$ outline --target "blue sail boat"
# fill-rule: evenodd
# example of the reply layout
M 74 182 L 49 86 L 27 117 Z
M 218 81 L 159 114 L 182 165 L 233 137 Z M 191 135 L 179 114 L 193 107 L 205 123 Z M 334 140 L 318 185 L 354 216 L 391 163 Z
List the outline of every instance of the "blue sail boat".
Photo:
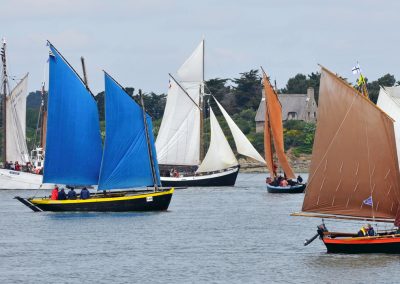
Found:
M 145 111 L 143 104 L 139 106 L 111 76 L 105 73 L 106 133 L 104 147 L 102 145 L 97 105 L 93 95 L 76 72 L 61 55 L 54 46 L 49 43 L 50 48 L 49 65 L 49 87 L 46 155 L 44 170 L 43 182 L 65 184 L 76 186 L 96 185 L 101 193 L 92 194 L 89 199 L 60 200 L 52 200 L 47 197 L 39 198 L 15 198 L 35 211 L 146 211 L 167 210 L 174 190 L 173 188 L 161 188 L 160 177 L 155 149 L 151 118 Z M 137 190 L 132 189 L 145 187 L 147 189 Z

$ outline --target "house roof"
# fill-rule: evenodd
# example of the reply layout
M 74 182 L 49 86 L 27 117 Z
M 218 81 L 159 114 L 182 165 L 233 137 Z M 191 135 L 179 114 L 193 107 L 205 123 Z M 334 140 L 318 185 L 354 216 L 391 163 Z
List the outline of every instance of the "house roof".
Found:
M 296 112 L 299 119 L 305 117 L 306 108 L 307 108 L 308 99 L 307 94 L 278 94 L 278 98 L 281 103 L 282 107 L 282 120 L 287 120 L 289 112 Z M 265 100 L 264 95 L 257 110 L 255 118 L 255 122 L 265 122 Z

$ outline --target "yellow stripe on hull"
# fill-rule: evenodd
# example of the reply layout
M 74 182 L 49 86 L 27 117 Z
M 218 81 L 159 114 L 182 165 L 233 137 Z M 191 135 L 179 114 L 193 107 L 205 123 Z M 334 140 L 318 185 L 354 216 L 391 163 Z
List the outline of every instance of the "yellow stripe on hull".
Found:
M 156 192 L 141 194 L 124 196 L 120 197 L 112 197 L 92 198 L 86 199 L 64 200 L 56 200 L 37 198 L 29 199 L 30 202 L 36 205 L 55 204 L 73 204 L 80 203 L 78 204 L 87 203 L 97 203 L 104 202 L 119 201 L 137 199 L 151 197 L 166 195 L 171 194 L 174 192 L 174 187 L 169 190 L 160 192 Z

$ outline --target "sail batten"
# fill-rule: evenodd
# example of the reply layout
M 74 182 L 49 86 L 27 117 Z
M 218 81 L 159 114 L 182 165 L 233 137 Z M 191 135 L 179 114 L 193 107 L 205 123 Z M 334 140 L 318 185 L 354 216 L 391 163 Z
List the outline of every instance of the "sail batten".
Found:
M 43 182 L 46 183 L 58 183 L 74 185 L 92 185 L 97 184 L 102 153 L 102 145 L 97 104 L 92 95 L 85 86 L 81 79 L 68 63 L 55 48 L 54 46 L 50 44 L 51 55 L 49 57 L 49 80 L 48 113 L 46 140 L 46 156 L 45 160 Z
M 149 155 L 149 148 L 146 138 L 145 125 L 143 119 L 143 113 L 141 108 L 123 89 L 111 76 L 105 73 L 105 100 L 106 134 L 98 190 L 104 190 L 121 189 L 138 187 L 153 186 L 154 182 L 151 163 Z M 157 185 L 161 186 L 153 135 L 151 117 L 146 113 L 146 122 L 148 127 L 150 143 L 155 171 Z
M 230 128 L 238 153 L 251 158 L 260 162 L 264 164 L 266 163 L 265 161 L 253 146 L 247 138 L 233 120 L 219 102 L 213 97 L 224 117 L 227 122 L 229 128 Z
M 217 171 L 221 170 L 238 165 L 236 158 L 217 120 L 211 107 L 210 108 L 211 138 L 209 148 L 204 159 L 196 172 L 206 172 Z
M 397 158 L 393 121 L 381 110 L 347 84 L 343 82 L 332 73 L 322 67 L 320 88 L 319 107 L 316 131 L 308 183 L 302 211 L 316 213 L 371 218 L 395 219 L 398 213 L 400 196 L 399 179 L 399 168 Z
M 272 140 L 274 144 L 274 148 L 280 165 L 288 178 L 295 178 L 294 172 L 290 166 L 285 153 L 284 148 L 283 132 L 282 115 L 282 111 L 280 102 L 267 77 L 265 73 L 263 77 L 265 95 L 266 109 L 266 113 L 267 119 L 265 122 L 265 139 L 271 138 L 269 137 L 272 136 Z M 268 148 L 271 148 L 267 139 L 264 142 Z M 274 173 L 274 165 L 272 165 L 272 173 Z M 268 157 L 266 158 L 269 160 L 272 158 Z M 266 133 L 270 130 L 270 134 Z M 269 151 L 267 148 L 266 153 Z M 270 155 L 268 152 L 268 156 Z

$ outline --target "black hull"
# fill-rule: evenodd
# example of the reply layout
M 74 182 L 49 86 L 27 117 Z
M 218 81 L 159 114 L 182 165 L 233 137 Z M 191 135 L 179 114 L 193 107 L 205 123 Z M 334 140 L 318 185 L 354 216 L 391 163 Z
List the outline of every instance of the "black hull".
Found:
M 168 209 L 172 196 L 173 190 L 165 192 L 152 194 L 143 194 L 120 197 L 102 198 L 98 198 L 83 200 L 69 200 L 56 202 L 51 200 L 25 199 L 17 196 L 16 199 L 20 201 L 31 209 L 36 212 L 41 211 L 64 212 L 118 212 L 141 211 L 139 212 L 148 211 L 164 211 Z
M 304 184 L 287 187 L 272 186 L 268 184 L 267 185 L 267 189 L 269 193 L 303 193 L 305 189 L 306 185 Z
M 396 254 L 400 254 L 400 237 L 388 237 L 386 238 L 381 238 L 365 242 L 360 242 L 356 241 L 339 243 L 341 242 L 339 240 L 335 242 L 329 239 L 323 239 L 323 241 L 326 246 L 328 253 L 337 253 L 354 254 L 375 253 Z
M 213 187 L 230 186 L 234 186 L 236 181 L 239 170 L 236 171 L 222 176 L 220 176 L 201 179 L 185 180 L 168 181 L 164 180 L 161 179 L 162 185 L 162 186 L 167 187 Z

